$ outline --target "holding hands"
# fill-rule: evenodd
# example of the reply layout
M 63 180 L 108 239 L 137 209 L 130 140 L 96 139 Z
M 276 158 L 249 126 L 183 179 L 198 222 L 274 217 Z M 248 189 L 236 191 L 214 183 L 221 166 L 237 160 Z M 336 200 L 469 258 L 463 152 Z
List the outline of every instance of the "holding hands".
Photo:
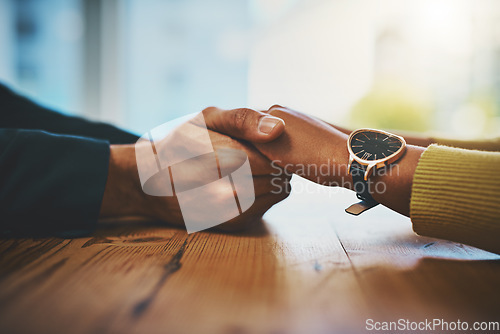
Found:
M 238 136 L 244 140 L 250 141 L 257 150 L 276 166 L 280 166 L 287 175 L 294 173 L 319 184 L 329 186 L 339 186 L 353 190 L 353 179 L 349 172 L 349 153 L 347 147 L 348 131 L 307 115 L 279 105 L 274 105 L 263 113 L 282 119 L 286 125 L 283 132 L 271 141 L 253 140 L 248 136 Z M 385 168 L 384 172 L 370 177 L 372 183 L 381 187 L 374 187 L 370 189 L 371 196 L 378 202 L 404 215 L 409 216 L 409 208 L 413 176 L 420 157 L 425 149 L 423 146 L 407 145 L 405 155 L 394 164 Z M 246 110 L 246 113 L 261 118 L 261 112 Z M 251 123 L 241 122 L 246 129 L 240 132 L 251 131 Z M 221 112 L 237 113 L 241 109 Z M 224 129 L 215 127 L 216 131 L 224 131 Z
M 342 186 L 352 190 L 352 178 L 348 170 L 349 155 L 347 147 L 348 135 L 332 125 L 312 117 L 275 104 L 265 112 L 248 109 L 223 110 L 213 107 L 206 108 L 192 120 L 182 125 L 173 134 L 155 143 L 158 156 L 167 151 L 182 155 L 193 149 L 191 141 L 201 136 L 200 130 L 208 131 L 208 135 L 217 159 L 219 174 L 214 180 L 225 176 L 225 169 L 229 173 L 241 166 L 242 156 L 248 157 L 255 197 L 252 205 L 247 209 L 239 202 L 240 214 L 217 227 L 226 230 L 239 229 L 260 218 L 268 209 L 288 196 L 290 176 L 294 173 L 319 184 L 330 186 Z M 184 222 L 178 196 L 151 196 L 145 187 L 152 189 L 164 187 L 173 170 L 145 184 L 139 180 L 135 154 L 134 145 L 112 145 L 109 177 L 101 210 L 101 217 L 127 215 L 144 216 L 182 226 Z M 392 191 L 372 194 L 377 201 L 401 213 L 408 215 L 412 175 L 423 149 L 409 146 L 406 156 L 398 165 L 398 174 L 374 176 L 375 182 L 382 182 Z M 181 168 L 176 168 L 183 184 L 196 185 L 209 181 L 205 171 L 209 165 L 208 156 L 200 156 Z M 213 190 L 212 207 L 226 210 L 223 204 L 234 192 L 219 190 Z M 196 119 L 204 119 L 206 128 L 199 127 Z M 124 210 L 122 202 L 131 203 Z

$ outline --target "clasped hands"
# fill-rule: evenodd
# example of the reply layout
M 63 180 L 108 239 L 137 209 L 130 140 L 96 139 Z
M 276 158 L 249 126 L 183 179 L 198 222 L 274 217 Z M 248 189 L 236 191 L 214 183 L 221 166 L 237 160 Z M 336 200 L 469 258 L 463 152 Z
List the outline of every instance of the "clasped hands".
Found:
M 232 152 L 245 152 L 251 166 L 255 195 L 255 200 L 252 206 L 240 215 L 218 226 L 219 229 L 228 230 L 242 229 L 256 220 L 261 218 L 266 211 L 289 195 L 290 191 L 289 181 L 293 173 L 297 174 L 322 185 L 352 188 L 352 180 L 347 170 L 349 156 L 346 144 L 348 136 L 334 126 L 312 117 L 275 104 L 266 111 L 258 111 L 244 108 L 240 109 L 226 110 L 210 107 L 201 112 L 205 121 L 213 148 L 217 154 L 220 165 L 230 166 L 233 161 L 238 161 L 238 155 Z M 109 172 L 101 210 L 101 217 L 131 216 L 142 216 L 180 226 L 184 224 L 179 204 L 175 196 L 157 197 L 148 195 L 143 192 L 139 180 L 133 145 L 111 145 Z M 191 149 L 183 137 L 197 137 L 197 130 L 180 132 L 181 137 L 174 141 L 165 141 L 164 146 L 179 152 Z M 201 159 L 198 164 L 183 170 L 182 177 L 186 183 L 202 183 L 198 171 L 204 166 Z M 401 210 L 397 206 L 393 209 L 404 213 L 407 205 L 403 202 Z M 221 194 L 215 194 L 223 201 L 225 197 Z

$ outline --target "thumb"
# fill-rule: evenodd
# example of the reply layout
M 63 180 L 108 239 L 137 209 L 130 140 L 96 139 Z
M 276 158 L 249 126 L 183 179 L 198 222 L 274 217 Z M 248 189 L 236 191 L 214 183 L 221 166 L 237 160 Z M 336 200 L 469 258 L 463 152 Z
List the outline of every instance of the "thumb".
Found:
M 209 107 L 202 111 L 207 127 L 212 130 L 228 135 L 232 137 L 241 139 L 256 143 L 263 143 L 272 141 L 281 135 L 285 128 L 285 124 L 283 120 L 277 117 L 258 111 L 246 108 L 235 109 L 231 110 L 225 110 L 214 107 Z

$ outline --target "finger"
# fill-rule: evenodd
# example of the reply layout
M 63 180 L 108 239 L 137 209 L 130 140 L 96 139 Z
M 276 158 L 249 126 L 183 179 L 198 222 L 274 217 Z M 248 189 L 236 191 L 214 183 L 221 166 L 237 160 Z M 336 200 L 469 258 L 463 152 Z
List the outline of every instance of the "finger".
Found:
M 344 157 L 346 152 L 344 138 L 339 137 L 332 128 L 323 122 L 290 109 L 275 105 L 268 110 L 269 113 L 285 120 L 287 126 L 283 134 L 273 142 L 261 144 L 255 144 L 256 148 L 269 159 L 282 167 L 286 167 L 287 171 L 294 172 L 315 182 L 330 185 L 338 164 L 344 161 L 335 161 L 335 157 Z M 315 168 L 304 168 L 304 166 L 311 166 Z
M 266 113 L 246 108 L 235 109 L 231 110 L 225 110 L 214 107 L 209 107 L 202 111 L 206 123 L 208 128 L 215 131 L 226 134 L 232 137 L 241 139 L 256 143 L 262 143 L 269 142 L 279 137 L 284 130 L 285 124 L 283 120 L 279 118 Z
M 241 165 L 244 160 L 248 157 L 253 175 L 279 174 L 284 172 L 277 162 L 273 162 L 263 155 L 253 146 L 246 142 L 242 142 L 214 131 L 209 131 L 209 134 L 212 141 L 212 144 L 217 153 L 219 161 L 219 165 L 223 173 L 230 172 Z M 241 153 L 245 153 L 243 161 Z
M 267 111 L 263 111 L 268 114 L 269 114 L 274 110 L 278 109 L 291 110 L 286 107 L 276 104 L 274 104 L 274 105 L 270 107 Z

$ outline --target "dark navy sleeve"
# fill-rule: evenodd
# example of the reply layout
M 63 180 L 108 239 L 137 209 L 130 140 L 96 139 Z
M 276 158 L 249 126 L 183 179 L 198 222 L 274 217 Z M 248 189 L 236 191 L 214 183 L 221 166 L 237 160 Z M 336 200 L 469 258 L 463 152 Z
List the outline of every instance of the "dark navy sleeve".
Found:
M 41 106 L 27 98 L 19 95 L 0 83 L 0 128 L 25 129 L 42 130 L 54 133 L 88 137 L 110 141 L 111 144 L 126 144 L 135 143 L 139 137 L 107 123 L 95 122 L 78 117 L 65 115 L 45 107 Z
M 97 221 L 107 178 L 109 159 L 109 141 L 75 136 L 54 134 L 38 130 L 0 129 L 0 232 L 4 234 L 12 233 L 16 234 L 51 233 L 63 232 L 70 235 L 92 232 Z

